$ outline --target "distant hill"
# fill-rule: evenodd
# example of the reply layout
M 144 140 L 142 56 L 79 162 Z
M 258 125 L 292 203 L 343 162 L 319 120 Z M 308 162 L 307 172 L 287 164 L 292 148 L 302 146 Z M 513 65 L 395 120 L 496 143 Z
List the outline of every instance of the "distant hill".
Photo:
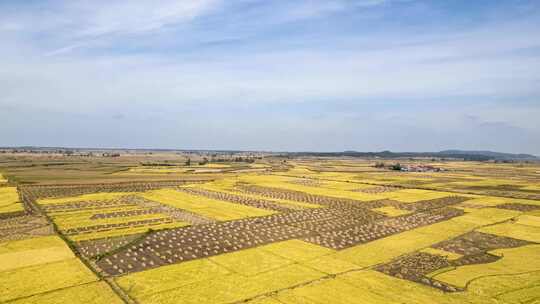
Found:
M 467 155 L 481 155 L 491 157 L 495 159 L 537 159 L 539 158 L 535 156 L 530 154 L 519 154 L 505 153 L 489 151 L 483 151 L 457 150 L 446 150 L 438 152 L 444 154 Z
M 330 157 L 334 156 L 367 157 L 392 158 L 415 158 L 419 157 L 444 158 L 455 158 L 467 160 L 475 160 L 479 161 L 494 160 L 533 160 L 538 161 L 540 158 L 530 154 L 517 154 L 486 151 L 476 151 L 454 150 L 443 150 L 445 151 L 433 152 L 393 152 L 389 151 L 373 152 L 343 151 L 345 152 L 307 152 L 289 153 L 287 154 L 298 156 L 323 156 Z

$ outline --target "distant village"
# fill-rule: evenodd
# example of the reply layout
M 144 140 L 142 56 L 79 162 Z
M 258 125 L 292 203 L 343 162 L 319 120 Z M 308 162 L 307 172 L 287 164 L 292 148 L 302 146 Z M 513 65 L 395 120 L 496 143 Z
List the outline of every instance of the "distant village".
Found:
M 446 171 L 446 169 L 442 168 L 435 167 L 430 165 L 402 165 L 404 166 L 400 166 L 400 171 L 409 172 L 437 172 Z
M 403 165 L 399 163 L 394 164 L 390 165 L 389 166 L 381 162 L 375 164 L 376 169 L 377 168 L 385 168 L 390 170 L 406 172 L 439 172 L 446 171 L 446 169 L 432 166 L 431 165 L 417 164 L 409 164 Z

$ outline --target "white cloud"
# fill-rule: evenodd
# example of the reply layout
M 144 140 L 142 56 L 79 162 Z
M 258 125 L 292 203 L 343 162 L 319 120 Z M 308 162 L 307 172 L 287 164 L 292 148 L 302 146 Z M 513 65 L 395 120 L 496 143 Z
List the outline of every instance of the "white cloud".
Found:
M 276 21 L 288 21 L 322 17 L 336 13 L 357 8 L 366 8 L 375 7 L 390 2 L 387 0 L 358 0 L 354 1 L 348 0 L 309 0 L 305 1 L 291 1 L 286 3 L 282 10 L 283 15 L 277 17 Z
M 20 104 L 32 105 L 43 96 L 47 96 L 47 107 L 85 111 L 110 104 L 127 105 L 134 102 L 147 104 L 160 103 L 175 106 L 200 102 L 213 103 L 236 103 L 240 100 L 245 103 L 294 102 L 309 100 L 397 99 L 434 98 L 461 96 L 496 96 L 510 98 L 529 95 L 540 94 L 538 86 L 540 63 L 535 57 L 519 56 L 509 57 L 506 52 L 538 46 L 540 42 L 527 31 L 507 33 L 506 38 L 489 39 L 483 30 L 465 35 L 455 35 L 443 41 L 386 48 L 364 50 L 360 46 L 349 50 L 324 50 L 267 51 L 252 53 L 230 53 L 183 57 L 179 56 L 165 57 L 151 54 L 134 56 L 120 55 L 104 57 L 74 56 L 68 58 L 40 58 L 30 61 L 26 58 L 16 59 L 4 57 L 0 78 L 7 88 L 0 86 L 4 94 L 0 101 L 9 99 Z M 71 51 L 77 44 L 57 51 L 56 55 Z M 495 49 L 502 51 L 503 55 L 492 54 L 481 56 Z
M 164 27 L 186 22 L 205 14 L 214 9 L 220 4 L 219 0 L 175 1 L 176 0 L 156 1 L 146 1 L 142 0 L 136 1 L 131 0 L 111 1 L 93 1 L 83 2 L 70 2 L 64 7 L 65 13 L 74 16 L 78 18 L 77 22 L 82 23 L 81 29 L 78 34 L 84 36 L 96 36 L 110 34 L 136 34 L 160 29 Z
M 358 106 L 353 112 L 365 112 L 367 118 L 352 120 L 345 126 L 341 117 L 331 115 L 325 120 L 304 118 L 302 113 L 295 113 L 283 120 L 247 119 L 232 111 L 220 113 L 225 118 L 212 129 L 232 133 L 231 138 L 240 136 L 233 129 L 248 129 L 249 124 L 259 125 L 260 133 L 271 137 L 276 128 L 282 131 L 296 126 L 298 143 L 310 141 L 315 131 L 341 134 L 332 144 L 338 149 L 340 142 L 355 135 L 356 129 L 375 127 L 388 132 L 393 128 L 430 135 L 449 131 L 451 139 L 468 132 L 462 128 L 460 117 L 470 112 L 486 122 L 502 122 L 516 128 L 506 131 L 513 134 L 523 128 L 540 132 L 536 119 L 540 104 L 518 106 L 522 99 L 540 97 L 540 62 L 537 56 L 519 52 L 540 47 L 540 36 L 534 22 L 521 21 L 484 23 L 475 29 L 447 29 L 443 32 L 428 28 L 420 34 L 408 29 L 392 28 L 383 34 L 330 31 L 323 33 L 295 27 L 296 35 L 292 38 L 283 32 L 275 34 L 276 21 L 289 13 L 291 18 L 315 18 L 343 12 L 355 5 L 377 6 L 384 1 L 303 1 L 285 5 L 281 1 L 276 12 L 265 8 L 248 16 L 267 15 L 268 19 L 250 18 L 241 21 L 244 11 L 227 11 L 230 7 L 216 0 L 151 2 L 121 1 L 112 3 L 101 1 L 61 2 L 44 11 L 21 14 L 16 23 L 5 17 L 4 30 L 0 24 L 0 92 L 0 109 L 10 109 L 5 130 L 16 130 L 14 113 L 33 113 L 75 123 L 78 116 L 125 117 L 114 121 L 136 128 L 140 121 L 132 121 L 133 117 L 142 119 L 152 111 L 160 112 L 158 128 L 181 129 L 184 116 L 177 114 L 184 109 L 198 108 L 200 116 L 213 107 L 224 109 L 242 104 L 246 109 L 261 107 L 285 107 L 309 109 L 310 103 L 324 103 L 339 113 L 339 105 L 331 106 L 334 101 L 347 101 Z M 381 101 L 400 107 L 396 113 L 390 111 L 380 120 L 371 117 Z M 201 42 L 237 36 L 241 38 L 224 46 L 201 47 Z M 393 121 L 403 107 L 415 110 L 401 116 L 403 121 L 385 127 L 385 121 Z M 444 110 L 437 109 L 435 100 L 443 99 L 449 104 Z M 99 120 L 89 120 L 84 125 L 99 129 Z M 510 106 L 489 102 L 495 97 L 505 100 Z M 486 102 L 486 106 L 466 107 L 470 100 L 475 104 Z M 63 128 L 63 122 L 58 120 L 52 133 Z M 283 6 L 298 7 L 298 11 L 286 11 Z M 38 17 L 34 28 L 28 16 Z M 206 120 L 197 129 L 208 130 Z M 199 118 L 190 117 L 188 127 Z M 279 145 L 280 136 L 275 136 L 274 145 Z M 25 114 L 15 120 L 27 121 Z M 245 123 L 231 124 L 245 118 Z M 417 114 L 426 108 L 425 116 Z
M 55 55 L 68 53 L 75 49 L 85 47 L 94 43 L 100 39 L 107 39 L 125 36 L 146 34 L 162 30 L 168 27 L 186 25 L 198 18 L 212 12 L 220 7 L 222 0 L 206 0 L 186 1 L 165 0 L 161 1 L 127 0 L 108 1 L 104 0 L 93 0 L 91 1 L 53 1 L 47 5 L 38 4 L 30 5 L 17 9 L 0 11 L 0 32 L 18 32 L 22 34 L 33 34 L 46 36 L 50 45 L 55 48 L 46 52 L 46 55 Z

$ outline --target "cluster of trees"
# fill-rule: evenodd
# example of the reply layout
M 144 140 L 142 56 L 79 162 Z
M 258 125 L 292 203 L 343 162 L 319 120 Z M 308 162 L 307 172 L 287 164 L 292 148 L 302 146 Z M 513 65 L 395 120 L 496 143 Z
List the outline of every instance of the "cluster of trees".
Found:
M 400 163 L 397 163 L 390 166 L 390 168 L 391 170 L 395 170 L 400 171 L 402 169 L 402 165 L 401 167 Z
M 400 163 L 395 163 L 397 164 L 393 164 L 388 167 L 389 169 L 399 171 L 402 169 L 402 165 L 401 167 Z M 385 168 L 387 167 L 385 163 L 381 162 L 377 162 L 374 166 L 376 168 Z

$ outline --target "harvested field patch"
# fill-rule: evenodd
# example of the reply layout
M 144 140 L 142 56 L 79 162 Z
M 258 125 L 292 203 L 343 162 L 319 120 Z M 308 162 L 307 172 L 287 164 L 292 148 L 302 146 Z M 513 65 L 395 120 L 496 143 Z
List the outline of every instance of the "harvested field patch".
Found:
M 372 194 L 377 194 L 381 193 L 392 192 L 400 190 L 400 188 L 389 186 L 374 186 L 376 187 L 363 188 L 357 189 L 352 191 L 365 193 Z
M 423 252 L 419 252 L 403 257 L 401 257 L 389 263 L 376 267 L 376 270 L 397 278 L 404 279 L 434 287 L 449 292 L 455 292 L 461 290 L 455 287 L 445 284 L 427 277 L 426 275 L 436 270 L 449 267 L 452 264 L 444 257 Z
M 303 237 L 306 233 L 301 229 L 269 221 L 265 223 L 258 222 L 256 218 L 237 221 L 201 225 L 155 232 L 147 236 L 136 245 L 127 248 L 103 259 L 98 262 L 99 267 L 109 274 L 114 275 L 130 272 L 134 272 L 166 265 L 197 259 L 259 246 L 267 243 Z
M 371 209 L 371 210 L 376 211 L 388 216 L 392 216 L 391 217 L 404 215 L 412 213 L 412 211 L 405 210 L 396 208 L 397 207 L 389 206 L 382 206 L 384 207 L 380 207 Z
M 517 239 L 478 232 L 471 232 L 456 238 L 433 245 L 432 247 L 438 249 L 459 254 L 463 256 L 482 254 L 495 249 L 511 248 L 523 246 L 530 244 L 529 242 Z
M 435 276 L 435 279 L 463 288 L 474 279 L 482 277 L 509 274 L 517 274 L 535 271 L 540 271 L 540 249 L 539 245 L 529 245 L 515 248 L 499 249 L 491 251 L 490 254 L 501 257 L 500 259 L 486 264 L 477 264 L 461 266 L 457 268 Z
M 322 246 L 335 249 L 341 249 L 363 243 L 425 225 L 429 225 L 462 214 L 462 210 L 443 208 L 390 219 L 366 209 L 356 208 L 343 209 L 337 208 L 320 208 L 279 214 L 263 217 L 189 227 L 157 232 L 145 237 L 138 245 L 129 247 L 98 262 L 100 268 L 109 274 L 114 275 L 142 270 L 236 251 L 275 242 L 298 238 L 302 238 L 307 241 Z
M 144 234 L 133 234 L 129 235 L 123 235 L 115 237 L 110 237 L 101 239 L 85 240 L 80 241 L 75 243 L 79 252 L 83 257 L 88 258 L 95 258 L 113 251 L 117 249 L 127 245 L 140 238 Z
M 298 185 L 306 186 L 311 187 L 318 187 L 324 185 L 324 183 L 320 181 L 313 179 L 302 178 L 298 178 L 290 181 L 288 182 L 290 183 Z
M 207 197 L 213 199 L 225 201 L 257 208 L 270 210 L 280 212 L 288 212 L 296 210 L 306 209 L 298 206 L 288 206 L 283 204 L 279 204 L 275 202 L 261 199 L 256 199 L 244 196 L 223 192 L 213 191 L 204 189 L 189 187 L 185 187 L 177 189 L 190 194 L 197 195 Z
M 11 217 L 4 219 L 0 219 L 0 242 L 6 241 L 17 240 L 34 237 L 44 236 L 49 235 L 54 233 L 52 226 L 43 216 L 24 215 L 23 216 Z
M 433 224 L 439 222 L 444 221 L 463 214 L 463 211 L 450 208 L 445 209 L 439 209 L 432 211 L 421 212 L 397 217 L 384 219 L 374 222 L 367 223 L 362 225 L 356 225 L 346 229 L 324 233 L 311 237 L 306 238 L 305 240 L 323 246 L 336 249 L 342 249 L 359 244 L 368 242 L 419 227 Z
M 277 188 L 257 186 L 257 185 L 238 184 L 236 188 L 247 193 L 256 194 L 271 198 L 288 200 L 333 207 L 349 206 L 361 204 L 363 202 L 355 200 L 326 196 L 325 196 L 292 190 L 288 190 Z
M 103 195 L 107 196 L 110 193 L 124 193 L 142 192 L 164 188 L 173 188 L 188 184 L 199 183 L 205 181 L 189 180 L 181 181 L 164 181 L 142 182 L 127 182 L 121 183 L 99 184 L 62 185 L 30 185 L 20 186 L 24 193 L 36 200 L 51 199 L 51 201 L 46 200 L 40 204 L 47 204 L 47 202 L 62 202 L 55 199 L 78 197 L 88 195 L 98 196 Z M 97 199 L 96 196 L 91 199 Z
M 529 211 L 540 210 L 540 205 L 525 204 L 515 203 L 506 203 L 504 204 L 496 205 L 495 208 L 505 209 L 512 210 L 527 212 Z
M 485 264 L 492 263 L 501 259 L 501 256 L 495 255 L 488 252 L 498 249 L 503 249 L 519 247 L 531 244 L 525 241 L 477 232 L 470 232 L 455 238 L 435 244 L 431 246 L 432 250 L 425 250 L 402 257 L 400 257 L 388 263 L 379 266 L 374 269 L 395 277 L 412 281 L 437 288 L 447 292 L 452 292 L 461 291 L 464 286 L 448 284 L 435 279 L 446 272 L 465 265 Z M 449 259 L 450 255 L 439 254 L 439 252 L 453 253 L 459 255 Z

